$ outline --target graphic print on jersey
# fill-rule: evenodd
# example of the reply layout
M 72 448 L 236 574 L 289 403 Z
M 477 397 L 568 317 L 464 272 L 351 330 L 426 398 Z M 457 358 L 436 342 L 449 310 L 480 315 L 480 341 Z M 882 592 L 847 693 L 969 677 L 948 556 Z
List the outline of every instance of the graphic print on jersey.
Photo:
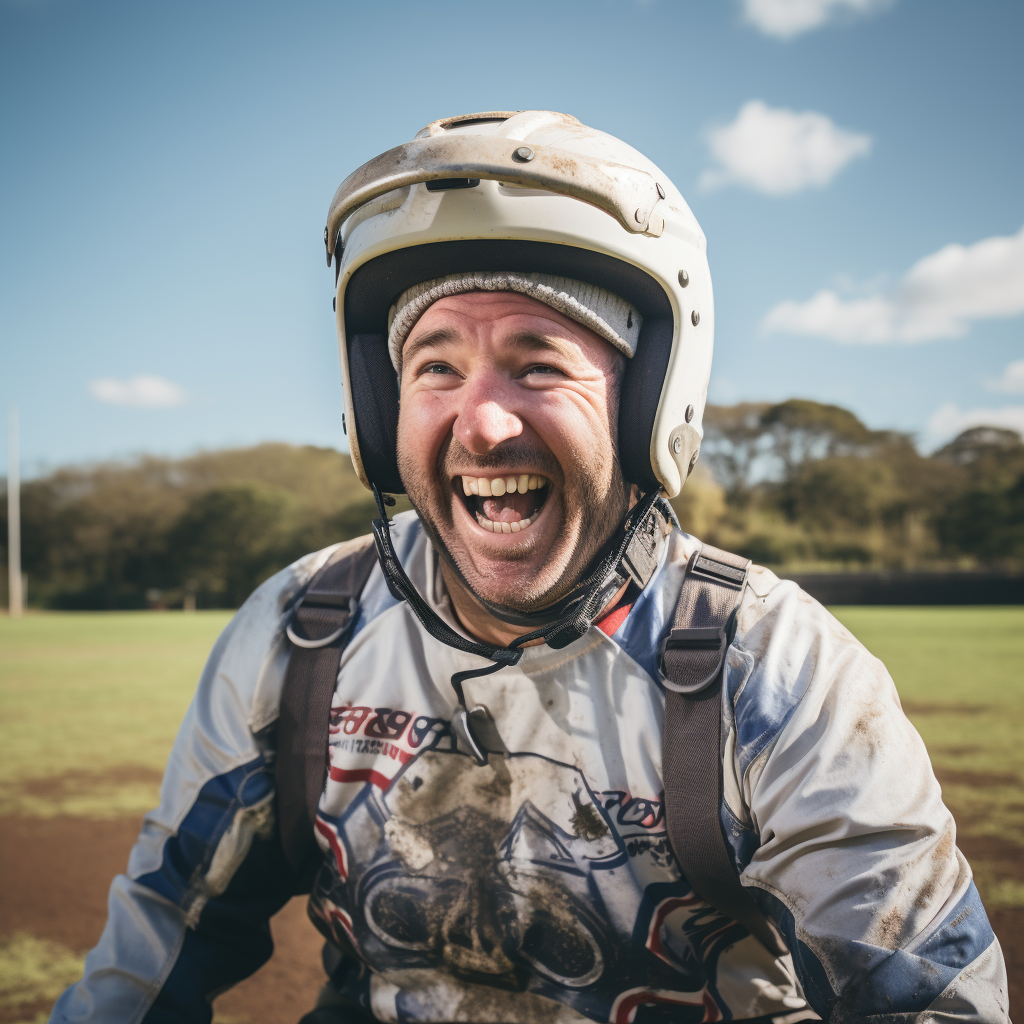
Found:
M 593 793 L 579 769 L 535 754 L 493 754 L 484 767 L 457 751 L 447 721 L 392 709 L 346 706 L 332 711 L 330 781 L 349 789 L 337 819 L 320 810 L 316 826 L 330 854 L 311 898 L 311 913 L 324 934 L 338 945 L 350 944 L 394 994 L 392 1015 L 401 1021 L 482 1020 L 479 1000 L 465 998 L 482 989 L 505 993 L 509 1010 L 515 1007 L 514 993 L 542 996 L 594 1020 L 643 1023 L 716 1021 L 729 1014 L 713 980 L 718 959 L 748 935 L 743 928 L 713 912 L 681 878 L 665 833 L 661 802 L 616 791 Z

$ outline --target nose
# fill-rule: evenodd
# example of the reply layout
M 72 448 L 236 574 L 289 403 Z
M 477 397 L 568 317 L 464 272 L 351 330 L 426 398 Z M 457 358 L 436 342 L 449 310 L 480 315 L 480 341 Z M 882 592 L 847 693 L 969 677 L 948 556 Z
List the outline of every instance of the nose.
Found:
M 489 373 L 467 381 L 465 386 L 460 390 L 460 406 L 453 428 L 454 438 L 476 455 L 486 455 L 503 442 L 522 434 L 524 429 L 523 422 L 514 409 L 514 399 L 509 382 L 497 374 Z

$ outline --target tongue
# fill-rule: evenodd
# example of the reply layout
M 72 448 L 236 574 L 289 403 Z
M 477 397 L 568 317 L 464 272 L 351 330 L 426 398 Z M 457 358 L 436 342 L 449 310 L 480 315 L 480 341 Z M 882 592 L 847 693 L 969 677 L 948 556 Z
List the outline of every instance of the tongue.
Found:
M 482 499 L 482 508 L 483 514 L 488 520 L 500 522 L 516 522 L 530 517 L 540 506 L 540 491 L 535 490 L 524 493 L 515 493 L 507 494 L 501 497 L 488 497 Z

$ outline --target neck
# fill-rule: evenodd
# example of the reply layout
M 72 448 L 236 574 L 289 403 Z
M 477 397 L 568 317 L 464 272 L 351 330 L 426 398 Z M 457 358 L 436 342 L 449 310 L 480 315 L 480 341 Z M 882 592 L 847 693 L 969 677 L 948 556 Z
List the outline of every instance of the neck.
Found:
M 519 637 L 532 630 L 512 625 L 497 618 L 484 608 L 442 558 L 440 564 L 441 572 L 458 621 L 473 638 L 499 646 L 506 646 Z M 628 586 L 628 579 L 611 598 L 598 615 L 598 619 L 621 600 Z M 529 647 L 544 643 L 538 639 L 523 645 Z

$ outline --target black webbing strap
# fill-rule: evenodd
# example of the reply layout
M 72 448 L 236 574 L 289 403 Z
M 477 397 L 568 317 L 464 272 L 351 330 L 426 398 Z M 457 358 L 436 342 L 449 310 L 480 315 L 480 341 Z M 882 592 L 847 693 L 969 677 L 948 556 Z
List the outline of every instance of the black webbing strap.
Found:
M 743 925 L 774 954 L 783 956 L 787 950 L 774 926 L 763 916 L 740 882 L 721 826 L 720 807 L 722 796 L 722 671 L 727 649 L 735 629 L 735 617 L 750 561 L 705 544 L 689 561 L 670 634 L 662 644 L 661 666 L 667 688 L 663 744 L 663 769 L 667 834 L 682 870 L 696 894 L 719 911 Z
M 330 708 L 341 660 L 357 608 L 358 599 L 377 560 L 372 535 L 341 546 L 313 578 L 286 628 L 291 650 L 282 693 L 277 730 L 276 782 L 278 819 L 282 845 L 289 863 L 298 868 L 315 849 L 314 822 L 327 771 Z

